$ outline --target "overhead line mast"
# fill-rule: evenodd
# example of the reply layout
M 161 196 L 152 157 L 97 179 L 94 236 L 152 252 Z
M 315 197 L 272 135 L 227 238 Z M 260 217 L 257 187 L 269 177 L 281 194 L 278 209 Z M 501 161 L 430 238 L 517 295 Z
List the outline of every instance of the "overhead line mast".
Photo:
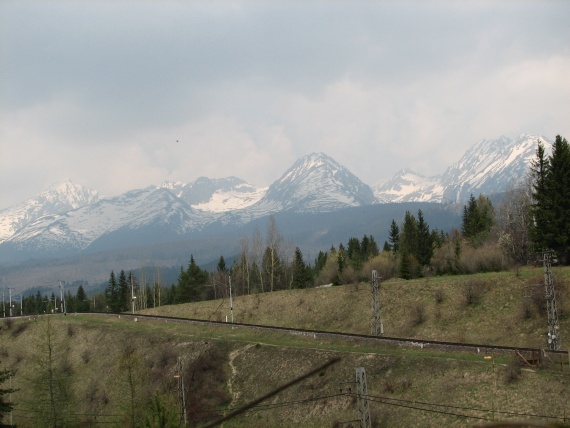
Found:
M 553 351 L 557 351 L 561 349 L 561 344 L 560 325 L 558 320 L 558 316 L 552 271 L 551 265 L 553 260 L 556 262 L 553 252 L 549 250 L 545 250 L 543 253 L 543 260 L 545 284 L 546 300 L 548 323 L 548 337 L 547 339 L 549 350 Z

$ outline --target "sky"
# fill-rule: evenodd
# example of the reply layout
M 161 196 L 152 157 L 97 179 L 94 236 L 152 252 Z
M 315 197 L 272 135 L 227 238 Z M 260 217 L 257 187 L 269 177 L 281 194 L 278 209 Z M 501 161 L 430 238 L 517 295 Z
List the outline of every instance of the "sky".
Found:
M 25 200 L 66 179 L 111 196 L 168 181 L 191 182 L 202 176 L 213 178 L 235 176 L 257 186 L 267 186 L 279 178 L 296 160 L 312 152 L 324 152 L 373 187 L 406 167 L 428 176 L 441 173 L 481 138 L 515 137 L 523 133 L 570 137 L 570 1 L 316 1 L 272 0 L 240 1 L 0 0 L 0 210 Z

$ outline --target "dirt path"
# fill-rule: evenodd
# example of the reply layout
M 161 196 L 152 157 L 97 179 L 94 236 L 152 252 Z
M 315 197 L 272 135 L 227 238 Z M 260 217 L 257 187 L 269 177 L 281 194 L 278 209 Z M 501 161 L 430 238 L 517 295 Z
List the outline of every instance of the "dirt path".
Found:
M 229 365 L 231 369 L 231 376 L 228 380 L 227 387 L 228 385 L 228 390 L 232 397 L 232 401 L 229 407 L 231 408 L 240 396 L 240 391 L 234 391 L 233 384 L 234 380 L 238 372 L 236 367 L 234 364 L 234 360 L 240 355 L 245 352 L 256 344 L 248 344 L 243 347 L 236 349 L 229 354 Z

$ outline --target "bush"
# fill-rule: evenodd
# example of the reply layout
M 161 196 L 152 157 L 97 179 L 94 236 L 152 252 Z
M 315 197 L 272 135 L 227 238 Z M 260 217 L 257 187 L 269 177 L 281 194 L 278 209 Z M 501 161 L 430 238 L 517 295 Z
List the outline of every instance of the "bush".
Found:
M 465 242 L 455 241 L 448 241 L 434 252 L 431 262 L 432 267 L 436 274 L 440 275 L 449 274 L 470 274 L 486 272 L 496 272 L 505 270 L 510 266 L 508 261 L 504 256 L 500 247 L 493 244 L 489 244 L 474 248 Z
M 434 293 L 435 300 L 437 304 L 440 304 L 444 302 L 445 298 L 445 292 L 441 289 L 436 289 Z
M 12 327 L 14 323 L 13 319 L 11 318 L 5 318 L 4 323 L 4 325 L 5 329 L 10 330 Z
M 416 304 L 411 308 L 411 319 L 412 325 L 416 326 L 420 325 L 426 321 L 426 312 L 425 303 L 421 302 Z
M 489 284 L 483 280 L 479 279 L 469 279 L 464 283 L 462 292 L 465 306 L 473 306 L 478 304 L 481 302 L 484 295 L 488 290 Z
M 521 377 L 522 373 L 520 361 L 514 355 L 509 361 L 509 362 L 503 369 L 504 378 L 506 383 L 513 383 L 517 381 Z
M 501 249 L 495 245 L 485 245 L 480 247 L 474 248 L 467 246 L 463 249 L 460 259 L 460 265 L 462 273 L 470 274 L 486 272 L 497 272 L 505 270 L 509 267 L 504 257 Z
M 29 327 L 29 323 L 17 323 L 13 329 L 11 334 L 13 338 L 14 337 L 17 337 Z
M 362 269 L 362 276 L 366 275 L 367 279 L 370 280 L 371 271 L 376 269 L 379 280 L 383 281 L 392 278 L 396 277 L 398 270 L 398 265 L 396 256 L 393 253 L 384 251 L 377 256 L 367 261 L 364 265 Z

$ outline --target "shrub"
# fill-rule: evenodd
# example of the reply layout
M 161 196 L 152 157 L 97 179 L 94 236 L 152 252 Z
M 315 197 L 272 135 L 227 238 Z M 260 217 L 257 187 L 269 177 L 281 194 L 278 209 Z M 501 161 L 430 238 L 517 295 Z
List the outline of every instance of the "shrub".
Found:
M 432 267 L 436 274 L 440 275 L 447 274 L 471 274 L 485 272 L 496 272 L 504 270 L 509 267 L 509 263 L 499 246 L 492 244 L 488 244 L 475 248 L 464 242 L 457 240 L 455 241 L 448 241 L 435 251 L 431 261 Z
M 506 383 L 512 383 L 517 381 L 520 377 L 522 373 L 520 361 L 514 355 L 509 361 L 507 365 L 503 367 L 504 379 Z
M 220 416 L 215 410 L 231 401 L 231 396 L 226 392 L 225 388 L 227 380 L 227 374 L 224 367 L 227 363 L 228 356 L 217 347 L 213 346 L 206 351 L 202 353 L 191 363 L 186 368 L 184 374 L 188 392 L 186 405 L 189 416 L 196 421 L 204 422 L 215 419 Z
M 416 304 L 411 308 L 411 319 L 412 325 L 416 326 L 420 325 L 426 321 L 426 312 L 425 303 L 421 302 Z
M 445 298 L 445 292 L 441 289 L 436 289 L 434 293 L 435 300 L 437 304 L 440 304 L 444 302 Z
M 367 261 L 364 265 L 362 269 L 362 275 L 367 277 L 368 280 L 370 280 L 370 275 L 372 270 L 376 270 L 378 276 L 380 280 L 387 280 L 396 277 L 398 270 L 398 265 L 396 256 L 393 253 L 384 251 L 377 256 Z
M 13 338 L 14 337 L 17 337 L 29 327 L 29 324 L 27 323 L 17 323 L 13 329 L 11 334 Z
M 461 270 L 463 273 L 470 274 L 484 272 L 498 272 L 506 269 L 508 266 L 501 250 L 497 245 L 485 245 L 484 246 L 473 248 L 469 246 L 465 246 L 461 254 L 460 261 Z
M 6 318 L 4 321 L 4 325 L 7 330 L 11 329 L 14 323 L 13 319 L 11 318 Z
M 476 305 L 480 303 L 485 293 L 488 289 L 488 284 L 484 281 L 480 279 L 470 279 L 464 283 L 463 290 L 464 306 L 472 306 Z

